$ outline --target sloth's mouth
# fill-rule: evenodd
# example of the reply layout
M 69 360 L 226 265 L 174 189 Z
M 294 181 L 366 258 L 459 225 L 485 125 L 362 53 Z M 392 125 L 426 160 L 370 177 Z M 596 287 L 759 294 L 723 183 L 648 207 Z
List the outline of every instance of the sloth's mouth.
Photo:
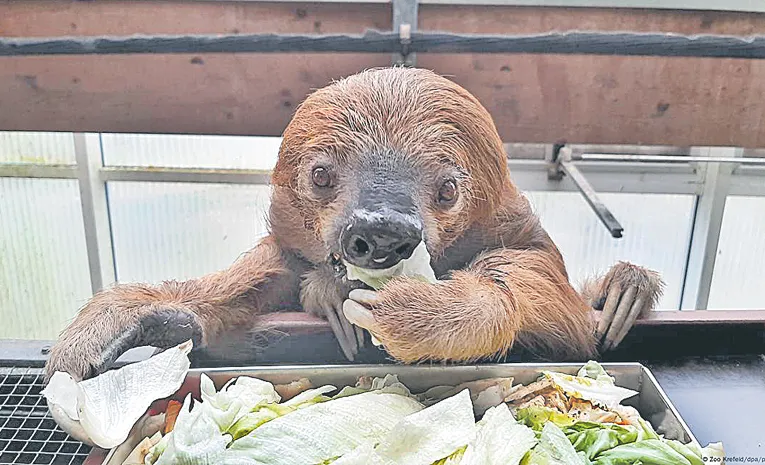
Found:
M 345 266 L 339 253 L 334 252 L 329 254 L 328 261 L 332 267 L 336 276 L 340 278 L 346 275 L 347 271 Z

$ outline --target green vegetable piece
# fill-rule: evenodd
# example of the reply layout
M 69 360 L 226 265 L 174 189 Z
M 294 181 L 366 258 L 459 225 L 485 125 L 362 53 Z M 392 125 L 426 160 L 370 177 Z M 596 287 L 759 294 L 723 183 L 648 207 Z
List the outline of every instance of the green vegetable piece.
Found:
M 638 440 L 638 431 L 632 426 L 627 427 L 614 424 L 603 424 L 588 422 L 579 422 L 564 429 L 565 434 L 574 447 L 576 451 L 584 453 L 588 460 L 593 460 L 601 453 L 607 450 L 612 449 L 620 445 L 634 442 Z
M 548 423 L 553 423 L 557 426 L 562 427 L 573 425 L 577 421 L 574 418 L 558 411 L 550 408 L 539 406 L 531 406 L 520 409 L 516 412 L 516 417 L 520 422 L 536 431 L 542 431 L 543 427 Z
M 585 460 L 578 454 L 561 429 L 552 422 L 547 422 L 543 428 L 537 446 L 521 461 L 521 465 L 586 465 Z
M 622 445 L 606 451 L 601 454 L 593 461 L 593 465 L 632 465 L 638 463 L 645 465 L 702 465 L 703 461 L 697 457 L 693 461 L 665 442 L 659 439 L 649 439 L 628 444 Z

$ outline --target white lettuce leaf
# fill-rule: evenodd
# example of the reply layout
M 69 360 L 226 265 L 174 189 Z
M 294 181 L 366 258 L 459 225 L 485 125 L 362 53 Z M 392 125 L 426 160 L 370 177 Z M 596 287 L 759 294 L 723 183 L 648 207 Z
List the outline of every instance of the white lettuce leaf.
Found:
M 401 261 L 392 267 L 383 270 L 361 268 L 344 261 L 347 272 L 347 279 L 361 281 L 376 290 L 380 289 L 392 278 L 398 276 L 405 276 L 420 279 L 426 282 L 433 283 L 437 282 L 435 275 L 430 263 L 431 257 L 427 249 L 425 242 L 421 241 L 408 259 Z
M 585 465 L 585 461 L 583 457 L 578 454 L 571 443 L 560 428 L 553 423 L 546 423 L 541 432 L 538 443 L 524 459 L 521 463 L 524 465 Z
M 260 426 L 249 435 L 233 442 L 219 463 L 234 465 L 239 463 L 281 465 L 313 465 L 342 456 L 363 444 L 377 442 L 405 417 L 423 409 L 422 405 L 414 399 L 402 395 L 373 391 L 313 404 L 272 420 Z
M 543 375 L 551 380 L 556 387 L 572 397 L 590 401 L 596 404 L 609 408 L 615 408 L 624 400 L 638 394 L 636 391 L 614 385 L 613 377 L 600 375 L 597 379 L 581 376 L 575 376 L 549 371 L 544 371 Z
M 468 390 L 464 390 L 459 393 L 423 410 L 408 416 L 401 421 L 384 437 L 376 444 L 365 444 L 331 464 L 338 465 L 430 465 L 453 454 L 471 441 L 475 435 L 475 422 L 472 405 Z
M 281 406 L 292 407 L 298 407 L 302 405 L 315 402 L 328 393 L 336 390 L 337 388 L 331 385 L 326 385 L 321 387 L 308 390 L 301 393 L 289 400 L 279 405 Z
M 501 404 L 486 411 L 485 415 L 478 423 L 478 428 L 476 439 L 466 449 L 459 465 L 518 465 L 527 452 L 533 448 L 537 443 L 536 435 L 532 429 L 517 422 L 506 404 Z
M 154 465 L 217 465 L 225 454 L 227 445 L 231 442 L 231 435 L 221 434 L 219 427 L 214 418 L 208 415 L 208 410 L 201 408 L 191 408 L 191 395 L 188 394 L 179 413 L 173 430 L 168 436 L 164 451 L 154 463 Z
M 263 405 L 279 403 L 281 398 L 271 383 L 258 379 L 244 376 L 233 379 L 226 383 L 220 391 L 216 392 L 214 384 L 208 376 L 202 373 L 200 381 L 200 391 L 203 403 L 200 408 L 206 409 L 208 414 L 218 425 L 221 432 L 228 431 L 237 421 L 248 413 Z
M 73 431 L 78 436 L 87 435 L 88 442 L 105 449 L 114 448 L 125 441 L 134 425 L 144 414 L 153 401 L 173 395 L 181 386 L 191 365 L 188 355 L 192 347 L 192 341 L 187 342 L 166 350 L 146 360 L 108 371 L 98 376 L 78 383 L 65 373 L 53 373 L 57 382 L 49 384 L 43 392 L 57 421 L 68 432 Z

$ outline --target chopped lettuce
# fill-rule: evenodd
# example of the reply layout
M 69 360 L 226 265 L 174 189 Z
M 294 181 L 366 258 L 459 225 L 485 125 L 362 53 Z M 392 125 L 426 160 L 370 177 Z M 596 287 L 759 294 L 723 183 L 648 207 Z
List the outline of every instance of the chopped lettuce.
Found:
M 233 465 L 239 463 L 279 465 L 312 465 L 343 455 L 364 444 L 381 440 L 392 428 L 408 415 L 422 410 L 422 405 L 413 399 L 397 394 L 373 391 L 314 404 L 262 424 L 249 435 L 234 441 L 228 450 L 222 463 Z
M 542 406 L 538 406 L 532 405 L 532 406 L 521 408 L 516 413 L 517 419 L 524 424 L 536 431 L 541 431 L 546 423 L 553 423 L 560 427 L 565 427 L 576 423 L 576 419 L 568 415 L 557 410 Z
M 515 420 L 506 404 L 501 404 L 486 411 L 485 415 L 477 425 L 477 435 L 475 441 L 468 445 L 463 457 L 459 464 L 464 465 L 518 465 L 529 450 L 537 444 L 536 435 L 531 429 L 519 423 Z
M 639 392 L 624 388 L 615 385 L 612 377 L 600 374 L 596 379 L 589 376 L 573 376 L 561 373 L 548 371 L 544 371 L 543 375 L 552 381 L 556 387 L 569 396 L 589 401 L 597 405 L 601 405 L 607 408 L 612 408 L 618 405 L 624 400 L 638 394 Z M 595 369 L 591 366 L 585 372 L 585 374 L 590 373 Z
M 525 457 L 521 463 L 523 465 L 585 465 L 586 463 L 584 458 L 578 454 L 561 429 L 553 423 L 547 423 L 542 430 L 539 438 L 539 442 L 535 448 Z
M 246 377 L 235 378 L 226 383 L 221 390 L 216 392 L 214 382 L 203 373 L 200 380 L 200 392 L 203 401 L 200 408 L 205 409 L 207 414 L 218 424 L 220 431 L 225 432 L 235 423 L 249 412 L 262 405 L 278 403 L 281 399 L 271 383 L 254 378 Z
M 578 377 L 595 379 L 596 380 L 601 379 L 606 380 L 610 380 L 611 384 L 615 381 L 598 362 L 590 360 L 584 365 L 580 369 L 577 374 Z
M 649 439 L 618 446 L 602 453 L 593 461 L 593 465 L 631 465 L 635 464 L 648 465 L 704 465 L 702 459 L 691 452 L 689 448 L 684 448 L 683 452 L 678 451 L 677 445 L 671 446 L 669 441 L 663 441 L 660 439 Z
M 468 390 L 463 390 L 458 394 L 404 418 L 386 435 L 376 444 L 365 444 L 334 462 L 335 465 L 366 465 L 370 464 L 393 465 L 428 465 L 448 457 L 469 443 L 475 435 L 475 422 L 472 405 Z
M 218 464 L 226 451 L 226 447 L 232 438 L 228 435 L 222 435 L 214 418 L 207 414 L 207 410 L 200 408 L 191 409 L 191 395 L 186 398 L 177 418 L 175 426 L 172 432 L 166 436 L 169 440 L 163 445 L 164 451 L 155 462 L 149 462 L 155 465 L 170 465 L 181 464 L 208 465 Z
M 634 442 L 638 440 L 638 432 L 635 427 L 622 426 L 614 424 L 604 424 L 585 422 L 579 422 L 564 429 L 565 434 L 574 447 L 577 452 L 583 452 L 588 459 L 592 460 L 601 453 L 620 445 Z

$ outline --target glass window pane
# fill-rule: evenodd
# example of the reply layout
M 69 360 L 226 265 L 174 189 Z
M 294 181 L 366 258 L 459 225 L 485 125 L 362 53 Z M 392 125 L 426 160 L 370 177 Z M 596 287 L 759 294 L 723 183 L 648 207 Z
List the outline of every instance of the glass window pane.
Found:
M 0 178 L 0 322 L 0 338 L 33 339 L 56 339 L 61 331 L 90 296 L 90 282 L 78 187 L 76 180 L 63 180 Z
M 117 166 L 151 166 L 197 168 L 260 169 L 272 169 L 275 164 L 281 139 L 277 137 L 214 136 L 192 135 L 119 134 L 102 134 L 102 142 L 105 164 Z
M 152 183 L 112 182 L 107 185 L 112 224 L 117 274 L 119 282 L 158 282 L 168 279 L 187 279 L 228 267 L 238 256 L 253 246 L 267 232 L 266 219 L 270 197 L 270 187 L 213 184 Z
M 688 195 L 630 194 L 598 194 L 624 228 L 624 237 L 616 240 L 612 237 L 580 194 L 575 192 L 527 192 L 529 199 L 539 215 L 544 226 L 563 254 L 570 277 L 576 288 L 587 278 L 601 276 L 618 260 L 625 260 L 660 272 L 667 286 L 658 308 L 675 310 L 679 308 L 684 271 L 687 258 L 688 244 L 694 200 L 694 196 Z
M 765 274 L 763 267 L 765 256 L 765 198 L 759 197 L 729 196 L 726 200 L 726 204 L 718 246 L 708 305 L 708 309 L 765 309 Z
M 0 131 L 0 163 L 62 164 L 75 164 L 74 141 L 72 133 L 54 132 L 22 132 Z

